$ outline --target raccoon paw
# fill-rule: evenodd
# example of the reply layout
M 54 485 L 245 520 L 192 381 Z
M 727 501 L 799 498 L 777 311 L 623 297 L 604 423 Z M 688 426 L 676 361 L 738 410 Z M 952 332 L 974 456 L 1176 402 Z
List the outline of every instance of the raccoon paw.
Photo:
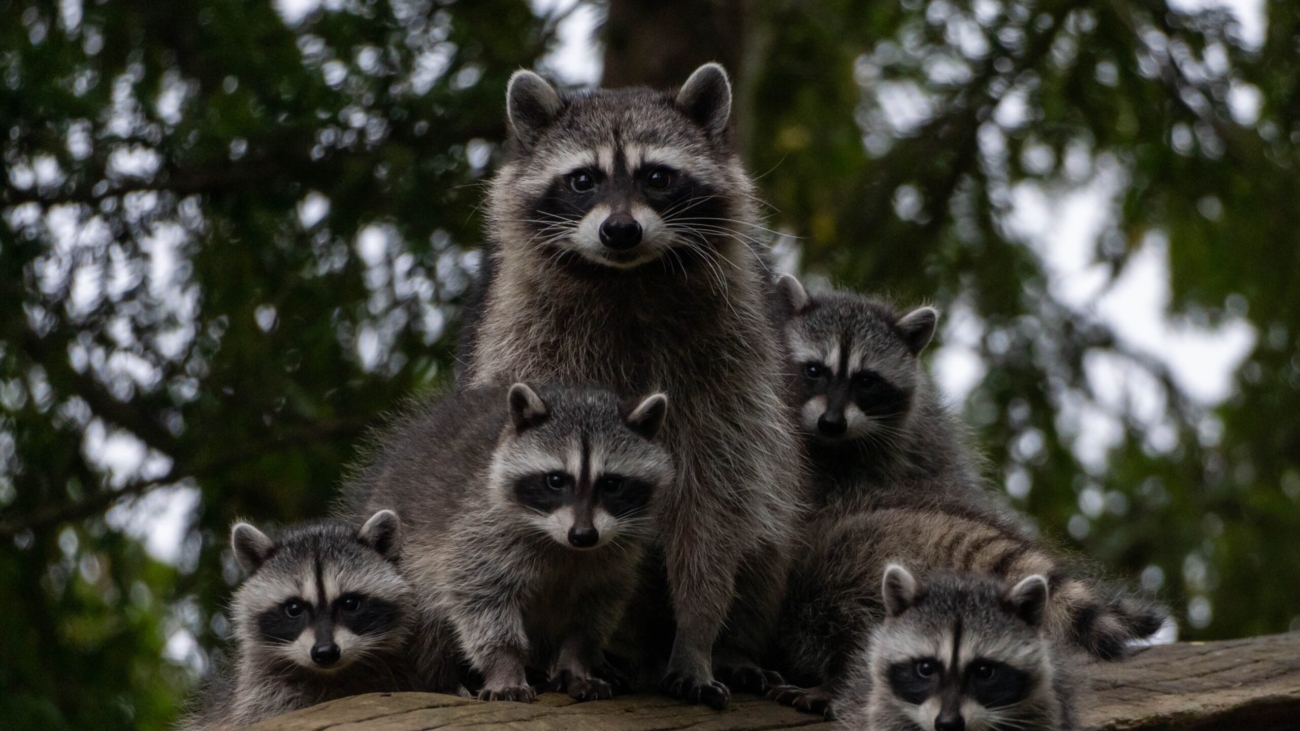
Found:
M 823 687 L 803 688 L 791 685 L 774 686 L 765 697 L 803 712 L 823 715 L 829 720 L 833 719 L 833 713 L 831 709 L 832 694 Z
M 610 699 L 613 695 L 613 690 L 610 684 L 599 678 L 592 677 L 576 678 L 569 683 L 567 691 L 572 698 L 579 702 Z
M 574 699 L 579 702 L 610 699 L 614 693 L 612 684 L 593 676 L 579 676 L 568 670 L 558 672 L 547 684 L 543 690 L 550 692 L 566 692 Z
M 675 698 L 694 704 L 703 704 L 720 711 L 725 709 L 730 699 L 730 691 L 725 685 L 714 679 L 702 679 L 674 671 L 669 673 L 663 680 L 663 687 L 666 693 Z
M 715 675 L 730 688 L 738 692 L 750 693 L 761 696 L 767 693 L 770 688 L 787 685 L 785 679 L 777 672 L 765 669 L 751 662 L 738 665 L 721 665 L 717 667 Z
M 484 688 L 480 690 L 477 697 L 481 701 L 508 701 L 530 703 L 536 699 L 536 693 L 531 686 L 525 685 L 521 686 L 509 686 L 497 688 Z

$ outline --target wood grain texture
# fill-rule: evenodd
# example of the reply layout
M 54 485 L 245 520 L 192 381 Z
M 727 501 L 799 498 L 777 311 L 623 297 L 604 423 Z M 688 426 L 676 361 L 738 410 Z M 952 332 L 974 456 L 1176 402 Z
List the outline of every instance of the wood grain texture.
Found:
M 1089 688 L 1079 700 L 1083 726 L 1090 731 L 1293 731 L 1300 728 L 1300 633 L 1211 643 L 1184 643 L 1147 649 L 1125 664 L 1085 664 L 1079 669 Z M 751 696 L 737 696 L 725 712 L 687 706 L 660 695 L 631 696 L 580 705 L 559 694 L 544 694 L 535 704 L 487 703 L 444 695 L 409 693 L 365 695 L 328 703 L 265 721 L 252 728 L 269 731 L 412 731 L 427 729 L 512 729 L 518 731 L 764 731 L 786 729 L 829 731 L 834 725 Z
M 1087 669 L 1094 695 L 1082 714 L 1086 728 L 1111 731 L 1199 731 L 1212 729 L 1262 731 L 1277 729 L 1300 729 L 1300 633 L 1209 643 L 1185 643 L 1148 649 L 1125 664 L 1092 666 Z

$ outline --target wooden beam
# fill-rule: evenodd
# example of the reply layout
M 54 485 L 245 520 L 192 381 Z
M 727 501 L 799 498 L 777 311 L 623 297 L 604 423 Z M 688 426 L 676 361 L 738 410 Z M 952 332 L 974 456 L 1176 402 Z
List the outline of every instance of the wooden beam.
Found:
M 1266 731 L 1300 728 L 1300 633 L 1207 643 L 1184 643 L 1148 649 L 1127 663 L 1090 666 L 1087 670 L 1093 698 L 1081 698 L 1082 721 L 1085 728 L 1110 731 Z
M 1080 672 L 1088 689 L 1079 698 L 1082 726 L 1089 731 L 1279 731 L 1300 729 L 1300 633 L 1211 643 L 1185 643 L 1148 649 L 1122 664 L 1084 664 Z M 831 731 L 835 725 L 752 696 L 738 696 L 724 713 L 682 704 L 660 695 L 629 696 L 603 702 L 577 704 L 560 694 L 544 694 L 535 704 L 485 703 L 446 695 L 407 693 L 403 694 L 372 694 L 328 703 L 265 721 L 253 728 L 265 731 L 416 731 L 424 729 L 508 728 L 517 731 L 669 731 L 688 728 L 703 731 L 775 731 L 781 729 Z

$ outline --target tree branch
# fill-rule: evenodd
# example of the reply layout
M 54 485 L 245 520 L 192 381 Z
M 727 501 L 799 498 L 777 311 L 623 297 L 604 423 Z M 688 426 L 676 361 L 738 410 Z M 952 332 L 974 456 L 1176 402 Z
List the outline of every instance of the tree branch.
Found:
M 135 483 L 118 490 L 104 489 L 74 503 L 41 506 L 24 515 L 0 519 L 0 537 L 12 537 L 25 530 L 39 531 L 64 523 L 92 517 L 104 511 L 120 499 L 141 496 L 155 489 L 189 478 L 200 480 L 220 474 L 239 465 L 248 463 L 274 452 L 327 439 L 343 437 L 353 438 L 365 428 L 363 424 L 352 422 L 324 422 L 289 431 L 280 437 L 229 451 L 227 456 L 193 468 L 175 467 L 165 476 L 152 480 Z
M 192 173 L 178 178 L 170 176 L 136 184 L 112 187 L 99 194 L 85 190 L 42 192 L 40 188 L 21 189 L 6 187 L 3 192 L 3 205 L 7 206 L 33 202 L 49 205 L 76 203 L 95 205 L 106 199 L 142 192 L 171 192 L 182 198 L 191 195 L 246 187 L 250 185 L 264 184 L 274 178 L 279 169 L 276 165 L 260 164 L 240 167 L 235 169 Z
M 42 506 L 23 516 L 0 520 L 0 537 L 12 537 L 26 530 L 35 532 L 67 522 L 88 518 L 103 512 L 117 500 L 141 495 L 155 488 L 176 482 L 178 479 L 173 471 L 163 478 L 133 484 L 116 491 L 100 491 L 76 503 Z

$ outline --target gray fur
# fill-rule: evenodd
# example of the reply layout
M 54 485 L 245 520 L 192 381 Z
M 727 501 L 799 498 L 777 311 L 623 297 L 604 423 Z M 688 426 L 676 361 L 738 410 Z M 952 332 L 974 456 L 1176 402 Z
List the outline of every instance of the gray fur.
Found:
M 293 527 L 272 538 L 247 523 L 237 523 L 232 530 L 232 546 L 239 562 L 252 572 L 235 593 L 231 607 L 235 646 L 232 660 L 220 663 L 193 711 L 179 725 L 188 731 L 247 725 L 280 713 L 355 694 L 418 689 L 403 656 L 412 629 L 409 590 L 393 562 L 400 544 L 400 528 L 395 515 L 385 512 L 373 515 L 361 530 L 339 521 L 326 521 Z M 302 624 L 294 637 L 270 635 L 261 620 L 264 614 L 281 615 L 293 600 L 302 608 Z M 325 667 L 312 658 L 312 645 L 338 648 L 338 659 Z M 351 599 L 360 599 L 354 609 L 343 603 Z
M 414 588 L 419 617 L 416 652 L 421 676 L 429 690 L 454 693 L 464 680 L 459 667 L 463 657 L 481 677 L 480 699 L 531 701 L 535 693 L 525 678 L 526 667 L 549 672 L 552 687 L 581 700 L 609 697 L 611 687 L 594 673 L 604 665 L 603 649 L 636 582 L 645 547 L 654 530 L 647 499 L 636 510 L 615 514 L 607 496 L 597 494 L 602 479 L 620 476 L 653 494 L 672 478 L 671 457 L 653 438 L 667 402 L 656 394 L 624 409 L 609 390 L 516 385 L 471 388 L 443 397 L 391 429 L 373 463 L 353 480 L 347 490 L 355 515 L 386 507 L 402 515 L 407 540 L 401 567 Z M 520 485 L 550 474 L 570 474 L 576 486 L 547 511 L 521 501 Z M 579 524 L 600 531 L 599 543 L 581 551 L 564 541 Z
M 957 421 L 943 409 L 917 357 L 917 346 L 928 340 L 936 318 L 927 307 L 903 313 L 884 302 L 846 293 L 808 297 L 797 284 L 782 283 L 790 308 L 786 329 L 794 371 L 816 361 L 831 371 L 831 380 L 841 379 L 845 362 L 852 377 L 859 369 L 876 373 L 888 386 L 876 385 L 854 397 L 861 418 L 856 430 L 841 438 L 824 437 L 816 423 L 821 411 L 844 399 L 817 397 L 845 384 L 819 385 L 806 377 L 794 390 L 800 408 L 813 417 L 805 421 L 805 441 L 814 461 L 810 501 L 816 509 L 803 528 L 806 549 L 793 568 L 779 629 L 779 666 L 797 685 L 776 689 L 771 696 L 807 711 L 824 711 L 846 678 L 847 648 L 857 647 L 884 616 L 879 576 L 890 561 L 904 560 L 921 577 L 937 571 L 967 571 L 1011 582 L 1039 573 L 1052 582 L 1044 626 L 1051 637 L 1105 659 L 1123 658 L 1128 641 L 1153 634 L 1164 619 L 1164 610 L 1096 583 L 1040 540 L 1025 532 L 1011 513 L 985 490 Z M 879 410 L 877 400 L 891 405 Z
M 887 613 L 887 603 L 878 577 L 891 562 L 905 562 L 919 579 L 947 571 L 966 572 L 1010 583 L 1037 574 L 1048 578 L 1050 591 L 1043 619 L 1044 632 L 1066 647 L 1078 648 L 1103 659 L 1122 659 L 1129 641 L 1149 636 L 1158 629 L 1165 616 L 1162 609 L 1091 580 L 1032 536 L 974 512 L 963 514 L 940 502 L 919 502 L 906 507 L 880 507 L 844 515 L 821 515 L 811 521 L 807 530 L 811 546 L 798 560 L 792 572 L 778 636 L 780 667 L 799 685 L 776 689 L 772 697 L 805 711 L 824 712 L 845 681 L 847 651 L 858 646 Z
M 1034 729 L 1038 731 L 1070 731 L 1077 728 L 1074 685 L 1062 655 L 1034 620 L 1047 598 L 1045 578 L 1031 575 L 1009 589 L 1004 582 L 970 575 L 939 575 L 918 583 L 903 566 L 891 565 L 886 573 L 884 593 L 909 587 L 911 592 L 895 592 L 890 612 L 855 653 L 846 685 L 837 702 L 843 727 L 855 731 L 928 731 L 943 728 L 963 728 L 969 731 L 994 731 L 998 729 Z M 996 691 L 1019 688 L 1011 697 L 996 701 Z M 981 669 L 989 676 L 981 681 L 978 674 Z
M 714 678 L 713 650 L 723 628 L 716 669 L 741 685 L 761 690 L 767 678 L 753 662 L 765 648 L 783 589 L 802 467 L 781 385 L 780 344 L 767 310 L 771 286 L 764 263 L 753 185 L 723 135 L 730 88 L 719 67 L 704 67 L 677 95 L 642 89 L 603 90 L 562 98 L 559 113 L 533 136 L 515 128 L 515 153 L 493 179 L 488 199 L 490 243 L 482 301 L 465 336 L 463 379 L 472 384 L 506 384 L 516 380 L 573 382 L 592 379 L 608 383 L 623 397 L 662 389 L 672 402 L 662 436 L 677 465 L 677 477 L 657 499 L 658 543 L 666 564 L 668 596 L 653 596 L 654 603 L 673 606 L 676 635 L 667 663 L 666 686 L 673 695 L 722 707 L 729 690 Z M 640 243 L 624 251 L 601 245 L 595 232 L 614 219 L 639 225 Z M 650 168 L 669 170 L 683 200 L 660 206 L 642 184 Z M 587 171 L 602 184 L 587 199 L 567 192 L 575 171 Z

